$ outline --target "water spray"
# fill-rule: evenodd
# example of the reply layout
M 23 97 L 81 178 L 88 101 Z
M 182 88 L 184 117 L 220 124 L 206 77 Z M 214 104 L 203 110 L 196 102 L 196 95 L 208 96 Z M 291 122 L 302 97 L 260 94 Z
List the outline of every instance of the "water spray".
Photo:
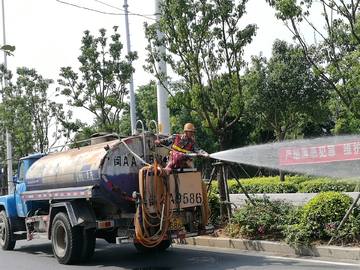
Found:
M 360 178 L 360 168 L 359 164 L 360 154 L 360 135 L 350 135 L 348 136 L 342 136 L 326 137 L 313 139 L 295 140 L 251 146 L 214 153 L 210 154 L 210 158 L 231 162 L 282 170 L 287 172 L 298 173 L 316 176 L 321 176 L 339 178 Z

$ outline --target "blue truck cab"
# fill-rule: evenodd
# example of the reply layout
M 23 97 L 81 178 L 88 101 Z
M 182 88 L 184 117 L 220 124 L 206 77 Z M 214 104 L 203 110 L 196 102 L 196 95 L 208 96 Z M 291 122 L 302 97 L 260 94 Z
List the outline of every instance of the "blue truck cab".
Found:
M 31 210 L 39 208 L 40 206 L 38 202 L 28 202 L 25 204 L 21 199 L 21 193 L 27 190 L 25 180 L 25 176 L 27 171 L 33 163 L 34 163 L 46 154 L 35 154 L 25 157 L 21 158 L 19 162 L 16 176 L 13 178 L 14 186 L 10 194 L 4 196 L 0 196 L 0 212 L 5 211 L 7 217 L 13 232 L 25 230 L 25 225 L 24 220 L 28 214 Z

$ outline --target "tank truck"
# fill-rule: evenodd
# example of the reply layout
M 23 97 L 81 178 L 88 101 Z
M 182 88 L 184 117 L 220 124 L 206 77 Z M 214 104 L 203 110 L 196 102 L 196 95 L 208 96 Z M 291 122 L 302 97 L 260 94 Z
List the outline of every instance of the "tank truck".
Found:
M 75 264 L 89 261 L 94 253 L 96 239 L 105 239 L 108 243 L 121 244 L 133 244 L 141 252 L 156 250 L 161 251 L 167 249 L 175 239 L 208 234 L 213 232 L 213 227 L 207 225 L 210 212 L 207 199 L 207 190 L 200 172 L 191 168 L 173 170 L 171 174 L 165 174 L 163 170 L 164 162 L 169 150 L 165 148 L 155 146 L 155 141 L 160 135 L 145 130 L 142 134 L 124 137 L 113 134 L 92 136 L 90 145 L 58 152 L 29 155 L 20 159 L 11 194 L 0 197 L 0 244 L 3 250 L 13 250 L 17 240 L 31 240 L 39 238 L 46 238 L 51 241 L 52 249 L 57 261 L 62 264 Z

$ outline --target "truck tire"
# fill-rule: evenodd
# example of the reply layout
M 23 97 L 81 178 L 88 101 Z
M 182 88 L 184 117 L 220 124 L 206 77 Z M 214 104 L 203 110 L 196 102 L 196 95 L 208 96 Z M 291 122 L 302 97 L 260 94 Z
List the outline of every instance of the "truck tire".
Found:
M 56 258 L 60 264 L 73 264 L 79 261 L 80 259 L 82 244 L 82 228 L 78 226 L 72 227 L 68 217 L 66 213 L 60 212 L 54 217 L 51 234 L 51 240 L 53 252 Z
M 11 228 L 5 211 L 1 211 L 0 214 L 0 244 L 3 250 L 13 250 L 15 246 L 16 242 L 16 241 L 11 240 Z
M 146 253 L 158 251 L 163 251 L 167 249 L 170 245 L 171 243 L 169 239 L 167 239 L 162 241 L 155 247 L 150 248 L 146 247 L 140 243 L 134 243 L 134 245 L 138 251 L 143 252 L 141 253 Z
M 89 262 L 92 257 L 94 253 L 96 241 L 95 231 L 92 227 L 91 229 L 83 229 L 82 249 L 80 257 L 81 262 Z

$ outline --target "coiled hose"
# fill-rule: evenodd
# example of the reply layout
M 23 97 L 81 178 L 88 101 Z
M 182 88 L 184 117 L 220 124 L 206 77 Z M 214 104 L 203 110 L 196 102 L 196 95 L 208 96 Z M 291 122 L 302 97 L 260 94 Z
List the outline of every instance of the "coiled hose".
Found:
M 139 184 L 140 200 L 134 220 L 136 235 L 139 241 L 144 247 L 151 248 L 156 247 L 164 238 L 170 226 L 170 219 L 173 212 L 171 208 L 170 194 L 169 177 L 164 177 L 163 172 L 164 168 L 155 161 L 154 164 L 144 167 L 139 172 Z M 205 183 L 201 179 L 203 197 L 202 214 L 202 218 L 201 222 L 203 226 L 207 225 L 211 212 L 208 202 L 207 189 Z M 145 203 L 147 198 L 154 198 L 154 213 L 149 213 Z M 156 233 L 150 236 L 148 229 L 151 227 L 159 227 Z M 150 218 L 153 220 L 161 220 L 155 224 L 151 223 Z M 143 176 L 146 171 L 146 177 Z
M 148 248 L 156 247 L 164 238 L 169 227 L 170 222 L 169 222 L 171 214 L 170 207 L 170 192 L 169 188 L 168 177 L 162 177 L 162 167 L 155 162 L 154 164 L 144 167 L 139 172 L 139 188 L 141 201 L 136 213 L 134 222 L 137 238 L 142 245 Z M 154 202 L 155 212 L 152 216 L 148 211 L 145 202 L 146 197 L 145 190 L 150 193 L 149 182 L 151 181 L 146 181 L 151 177 L 153 177 L 154 183 Z M 150 236 L 148 230 L 149 227 L 159 227 L 157 232 L 154 235 Z M 160 222 L 156 224 L 152 224 L 148 219 L 149 218 L 159 218 Z M 148 182 L 148 187 L 146 187 L 144 182 Z M 144 173 L 146 170 L 146 178 L 144 178 Z

